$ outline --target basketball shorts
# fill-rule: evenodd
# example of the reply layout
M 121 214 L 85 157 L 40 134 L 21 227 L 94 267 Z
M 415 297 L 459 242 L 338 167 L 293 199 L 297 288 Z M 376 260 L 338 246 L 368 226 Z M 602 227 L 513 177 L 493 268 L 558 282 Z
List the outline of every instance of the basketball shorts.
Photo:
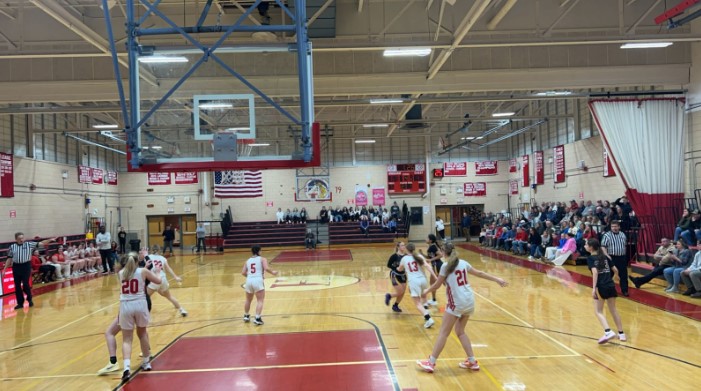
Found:
M 244 285 L 244 290 L 245 288 L 246 293 L 253 294 L 265 289 L 264 280 L 260 278 L 257 278 L 253 279 L 247 279 Z
M 150 317 L 146 300 L 138 300 L 124 301 L 120 302 L 120 308 L 118 318 L 120 327 L 124 330 L 132 330 L 136 327 L 147 327 L 150 320 Z
M 423 293 L 423 290 L 428 288 L 427 280 L 424 278 L 422 279 L 409 280 L 408 285 L 409 285 L 410 295 L 412 297 L 421 297 Z
M 149 283 L 147 287 L 152 290 L 157 291 L 160 293 L 164 293 L 169 290 L 169 283 L 165 276 L 161 274 L 161 284 L 159 284 Z
M 438 275 L 443 264 L 444 263 L 440 260 L 434 260 L 436 261 L 432 261 L 431 264 L 436 275 Z
M 400 284 L 406 284 L 407 280 L 407 278 L 405 274 L 398 274 L 392 271 L 390 271 L 390 276 L 391 282 L 393 286 L 396 286 Z
M 611 285 L 600 286 L 596 288 L 601 299 L 603 299 L 616 298 L 617 296 L 615 285 L 611 284 Z
M 475 306 L 474 299 L 466 303 L 462 303 L 459 305 L 457 305 L 453 308 L 446 306 L 445 312 L 454 316 L 460 318 L 465 315 L 470 317 L 474 312 Z

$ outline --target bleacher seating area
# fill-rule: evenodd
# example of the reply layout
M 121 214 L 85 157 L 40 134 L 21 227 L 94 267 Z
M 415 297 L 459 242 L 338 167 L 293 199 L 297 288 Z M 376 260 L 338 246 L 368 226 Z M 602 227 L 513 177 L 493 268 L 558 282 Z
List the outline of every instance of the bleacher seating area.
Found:
M 244 222 L 232 223 L 229 227 L 228 232 L 224 240 L 224 249 L 245 248 L 249 248 L 253 244 L 258 244 L 262 246 L 304 246 L 304 241 L 306 230 L 306 224 L 279 224 L 273 221 L 260 221 L 256 222 Z
M 329 238 L 330 244 L 349 244 L 372 243 L 386 243 L 395 241 L 399 237 L 407 237 L 406 227 L 401 223 L 396 232 L 383 232 L 381 225 L 370 225 L 367 236 L 360 231 L 359 222 L 341 222 L 339 223 L 333 223 L 329 224 Z

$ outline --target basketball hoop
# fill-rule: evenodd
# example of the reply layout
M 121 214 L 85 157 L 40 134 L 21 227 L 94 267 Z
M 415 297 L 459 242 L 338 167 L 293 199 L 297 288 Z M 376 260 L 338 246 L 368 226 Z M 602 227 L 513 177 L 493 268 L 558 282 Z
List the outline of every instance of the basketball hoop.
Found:
M 238 156 L 243 156 L 248 157 L 251 153 L 253 148 L 252 145 L 253 144 L 255 140 L 253 139 L 244 139 L 239 138 L 237 141 L 238 152 Z
M 438 147 L 439 151 L 441 151 L 445 150 L 446 144 L 445 140 L 443 137 L 439 137 L 438 143 Z

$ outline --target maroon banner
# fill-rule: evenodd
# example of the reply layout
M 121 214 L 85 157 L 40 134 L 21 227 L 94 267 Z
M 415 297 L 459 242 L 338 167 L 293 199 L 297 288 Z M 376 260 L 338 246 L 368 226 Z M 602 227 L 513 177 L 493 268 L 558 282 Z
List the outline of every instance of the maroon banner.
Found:
M 565 181 L 565 154 L 564 145 L 560 145 L 553 148 L 554 154 L 554 183 L 561 183 Z
M 107 178 L 106 183 L 109 185 L 118 185 L 118 175 L 117 171 L 109 171 L 108 169 L 107 174 Z
M 611 177 L 616 176 L 615 169 L 614 171 L 612 159 L 610 158 L 608 150 L 604 147 L 603 152 L 604 163 L 603 164 L 603 176 L 606 177 Z
M 101 169 L 96 168 L 92 168 L 92 184 L 103 184 L 104 176 L 104 171 Z
M 14 188 L 13 155 L 10 154 L 0 153 L 0 197 L 14 197 Z
M 91 184 L 93 181 L 92 168 L 85 166 L 80 165 L 76 168 L 78 168 L 78 177 L 79 183 L 84 183 Z
M 462 177 L 467 176 L 467 164 L 464 162 L 444 162 L 444 177 Z
M 518 181 L 516 180 L 511 180 L 510 182 L 509 180 L 510 195 L 518 195 Z
M 517 172 L 517 161 L 515 158 L 509 160 L 509 171 L 510 173 L 514 173 Z
M 469 182 L 464 183 L 464 187 L 463 196 L 486 196 L 486 182 Z
M 529 187 L 530 185 L 530 176 L 529 155 L 524 155 L 521 157 L 522 163 L 522 186 L 525 187 Z
M 176 172 L 175 174 L 175 178 L 174 180 L 176 185 L 191 184 L 197 184 L 198 182 L 198 173 L 196 172 Z
M 481 161 L 479 162 L 475 162 L 475 175 L 479 176 L 484 175 L 496 175 L 498 172 L 498 161 Z
M 534 151 L 535 167 L 535 184 L 540 185 L 544 184 L 544 155 L 543 151 Z
M 170 172 L 147 172 L 147 181 L 148 185 L 171 185 L 171 177 Z

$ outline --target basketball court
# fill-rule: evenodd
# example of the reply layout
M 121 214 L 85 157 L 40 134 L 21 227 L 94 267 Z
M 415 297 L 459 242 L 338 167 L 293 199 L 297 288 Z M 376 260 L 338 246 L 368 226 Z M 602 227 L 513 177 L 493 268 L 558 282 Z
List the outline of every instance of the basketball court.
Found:
M 150 336 L 154 356 L 152 373 L 137 371 L 128 383 L 120 387 L 121 371 L 101 378 L 95 374 L 108 360 L 103 333 L 119 309 L 117 282 L 114 278 L 84 279 L 54 290 L 55 284 L 37 291 L 34 309 L 15 312 L 10 298 L 4 298 L 0 335 L 2 366 L 0 373 L 5 387 L 19 390 L 70 389 L 110 390 L 115 389 L 135 390 L 166 386 L 179 389 L 307 389 L 427 390 L 438 389 L 522 390 L 531 389 L 689 389 L 685 380 L 697 378 L 701 370 L 698 352 L 698 319 L 701 309 L 693 299 L 667 297 L 657 284 L 631 291 L 631 298 L 617 300 L 629 341 L 597 345 L 601 331 L 593 313 L 586 267 L 554 268 L 463 244 L 460 253 L 477 268 L 507 279 L 511 285 L 503 289 L 487 281 L 471 278 L 478 306 L 467 328 L 482 369 L 478 372 L 465 371 L 456 365 L 465 357 L 454 335 L 450 337 L 434 374 L 423 373 L 414 362 L 428 356 L 438 333 L 445 302 L 445 290 L 438 290 L 439 307 L 430 309 L 437 322 L 432 329 L 423 329 L 423 319 L 406 298 L 400 305 L 404 312 L 397 314 L 384 305 L 384 294 L 391 289 L 385 264 L 393 249 L 392 244 L 361 248 L 332 248 L 318 257 L 300 258 L 306 250 L 262 250 L 281 275 L 267 279 L 263 327 L 242 322 L 244 277 L 239 274 L 247 253 L 237 252 L 200 257 L 179 253 L 170 263 L 184 279 L 182 286 L 171 284 L 171 290 L 190 314 L 183 319 L 164 298 L 154 297 Z M 660 377 L 668 370 L 676 376 Z M 139 363 L 134 352 L 132 363 Z M 328 263 L 335 254 L 339 259 Z

